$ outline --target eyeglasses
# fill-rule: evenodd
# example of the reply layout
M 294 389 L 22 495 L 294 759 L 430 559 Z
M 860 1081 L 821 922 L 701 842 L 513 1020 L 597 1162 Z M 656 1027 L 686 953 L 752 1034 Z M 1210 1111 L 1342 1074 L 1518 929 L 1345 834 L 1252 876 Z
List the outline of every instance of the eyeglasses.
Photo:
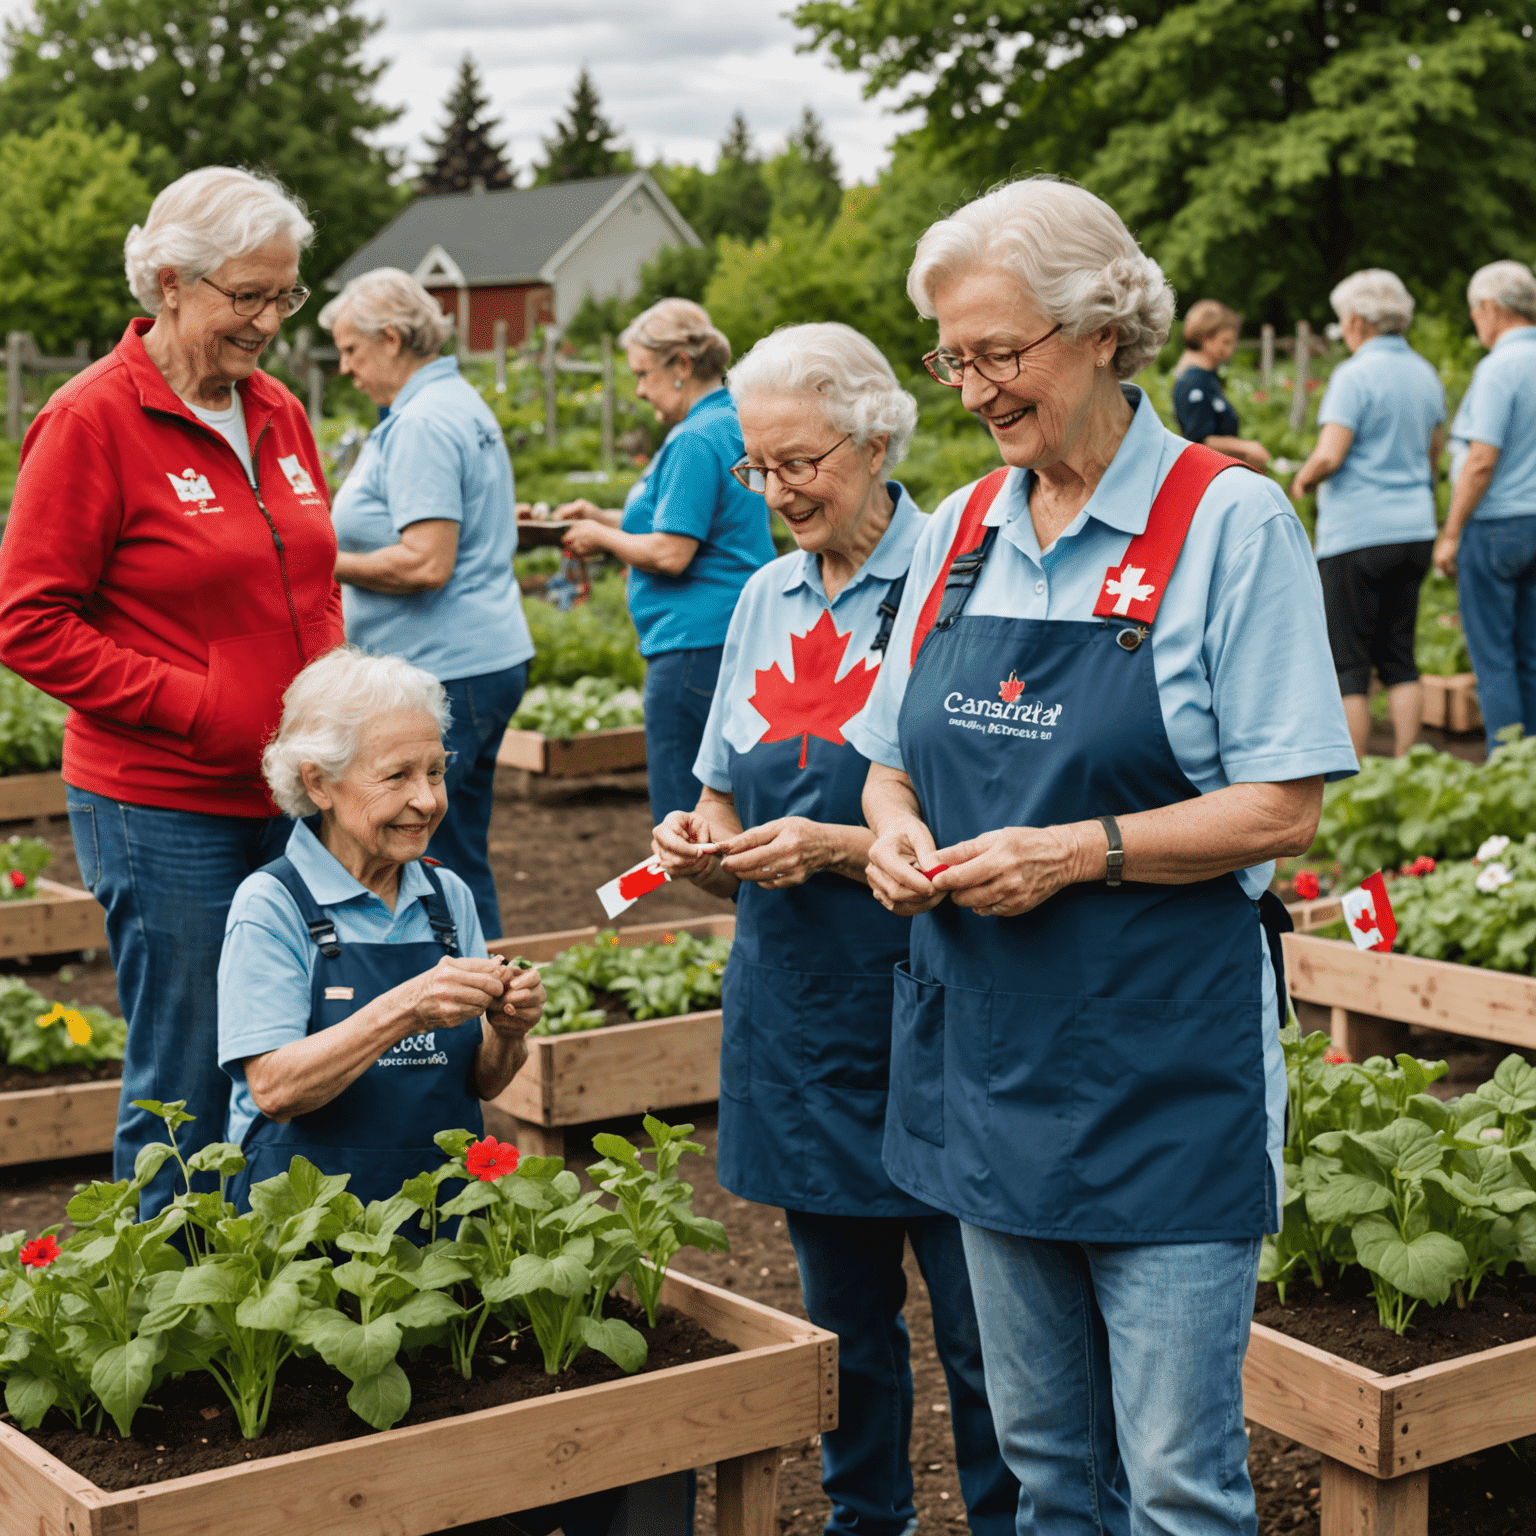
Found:
M 1023 347 L 1012 351 L 986 353 L 970 359 L 964 359 L 938 348 L 923 357 L 922 361 L 930 376 L 940 383 L 953 388 L 963 388 L 966 368 L 974 368 L 978 376 L 994 384 L 1008 383 L 1017 377 L 1021 370 L 1020 360 L 1024 354 L 1041 345 L 1063 328 L 1060 323 L 1043 336 Z
M 811 483 L 816 477 L 820 464 L 852 437 L 850 433 L 823 453 L 813 458 L 792 459 L 778 466 L 758 466 L 750 464 L 745 456 L 731 467 L 731 473 L 744 487 L 758 494 L 766 494 L 768 474 L 776 475 L 783 486 L 797 488 Z
M 300 309 L 309 297 L 312 291 L 300 284 L 270 296 L 254 290 L 234 292 L 225 289 L 205 277 L 203 282 L 229 299 L 237 316 L 247 319 L 258 317 L 269 305 L 274 305 L 280 319 L 289 318 Z

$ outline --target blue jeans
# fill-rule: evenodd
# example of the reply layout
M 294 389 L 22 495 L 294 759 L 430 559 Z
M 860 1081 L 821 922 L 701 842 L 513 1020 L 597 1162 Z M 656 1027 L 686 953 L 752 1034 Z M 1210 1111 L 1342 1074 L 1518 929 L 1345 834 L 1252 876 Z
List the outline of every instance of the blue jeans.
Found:
M 1017 1532 L 1036 1536 L 1254 1536 L 1258 1522 L 1248 1470 L 1241 1378 L 1256 1287 L 1260 1240 L 1156 1245 L 1097 1245 L 1020 1238 L 965 1224 L 963 1234 L 984 1349 L 987 1384 L 1006 1458 L 1021 1480 Z
M 1535 515 L 1493 520 L 1473 519 L 1465 528 L 1458 551 L 1458 597 L 1462 624 L 1477 683 L 1479 704 L 1485 721 L 1488 751 L 1494 750 L 1498 730 L 1521 722 L 1527 735 L 1536 734 L 1536 519 Z
M 140 1148 L 166 1138 L 162 1121 L 132 1107 L 133 1099 L 183 1100 L 196 1122 L 177 1132 L 184 1153 L 224 1138 L 231 1081 L 218 1064 L 216 978 L 228 910 L 237 887 L 250 874 L 284 852 L 292 824 L 287 818 L 226 817 L 125 803 L 70 786 L 67 792 L 71 831 L 83 881 L 105 910 L 109 948 L 127 1026 L 123 1089 L 114 1141 L 114 1178 L 130 1178 Z M 140 1218 L 147 1219 L 168 1204 L 176 1190 L 171 1162 L 140 1195 Z M 198 1176 L 208 1189 L 218 1188 L 215 1176 Z
M 803 1296 L 810 1321 L 839 1335 L 839 1428 L 822 1434 L 822 1485 L 833 1505 L 826 1531 L 833 1536 L 901 1536 L 916 1519 L 909 1449 L 914 1404 L 908 1333 L 902 1310 L 907 1291 L 902 1252 L 909 1237 L 930 1295 L 936 1346 L 948 1385 L 958 1473 L 972 1531 L 979 1536 L 1012 1536 L 1019 1496 L 1017 1481 L 1001 1456 L 986 1393 L 980 1338 L 958 1222 L 953 1217 L 869 1218 L 817 1215 L 785 1210 L 787 1228 L 798 1259 Z
M 719 672 L 723 646 L 665 652 L 648 658 L 644 700 L 648 780 L 653 824 L 659 824 L 672 809 L 694 810 L 703 789 L 692 770 L 700 747 Z
M 489 941 L 503 934 L 499 903 L 488 855 L 488 830 L 493 808 L 496 758 L 504 733 L 525 692 L 528 668 L 525 662 L 495 673 L 444 682 L 453 714 L 444 744 L 450 753 L 445 783 L 449 810 L 430 841 L 427 852 L 465 881 L 473 895 L 484 937 Z

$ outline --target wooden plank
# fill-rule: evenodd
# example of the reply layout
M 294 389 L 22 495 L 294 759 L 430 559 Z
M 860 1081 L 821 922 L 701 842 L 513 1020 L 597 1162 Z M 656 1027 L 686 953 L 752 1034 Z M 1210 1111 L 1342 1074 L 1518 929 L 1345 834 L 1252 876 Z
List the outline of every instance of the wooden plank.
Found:
M 0 1093 L 0 1167 L 112 1150 L 122 1083 L 118 1080 Z
M 1482 729 L 1483 721 L 1476 693 L 1476 677 L 1471 672 L 1444 677 L 1424 674 L 1420 677 L 1424 702 L 1422 719 L 1424 724 L 1454 732 L 1468 732 Z
M 1397 1474 L 1418 1471 L 1481 1449 L 1536 1433 L 1536 1339 L 1528 1339 L 1381 1380 L 1381 1385 L 1392 1415 L 1392 1465 L 1386 1470 Z
M 102 1497 L 88 1479 L 56 1460 L 8 1423 L 0 1423 L 0 1526 L 8 1536 L 82 1536 L 93 1531 L 88 1503 Z
M 1339 920 L 1342 916 L 1342 901 L 1335 897 L 1323 897 L 1307 901 L 1294 902 L 1287 905 L 1286 910 L 1291 917 L 1297 932 L 1305 933 Z
M 539 934 L 499 938 L 489 942 L 486 947 L 490 953 L 504 955 L 509 958 L 519 954 L 536 964 L 551 960 L 576 944 L 591 941 L 599 931 L 594 925 L 581 928 L 553 931 Z
M 778 1524 L 780 1450 L 776 1447 L 743 1456 L 719 1461 L 717 1468 L 716 1536 L 777 1536 Z
M 733 913 L 699 918 L 678 919 L 625 926 L 618 930 L 621 945 L 628 946 L 657 942 L 668 934 L 687 933 L 697 937 L 718 937 L 730 940 L 734 938 L 736 921 Z
M 0 776 L 0 821 L 8 821 L 67 815 L 66 788 L 60 772 L 55 771 Z
M 37 882 L 38 895 L 30 899 L 0 902 L 0 956 L 48 954 L 107 947 L 103 910 L 90 894 L 40 877 Z
M 519 768 L 532 773 L 544 773 L 547 769 L 547 758 L 546 754 L 547 738 L 538 732 L 509 728 L 505 733 L 497 754 L 497 763 L 499 767 Z
M 562 1127 L 547 1127 L 535 1121 L 520 1119 L 515 1121 L 516 1127 L 515 1143 L 521 1156 L 548 1156 L 564 1158 L 566 1154 L 565 1132 Z
M 1383 1481 L 1324 1455 L 1322 1463 L 1321 1492 L 1321 1536 L 1428 1536 L 1428 1475 L 1426 1471 Z
M 559 777 L 581 776 L 644 767 L 646 763 L 644 726 L 635 726 L 579 733 L 568 739 L 549 737 L 534 731 L 508 729 L 497 754 L 498 765 Z
M 1295 997 L 1362 1014 L 1490 1040 L 1515 1047 L 1536 1048 L 1536 978 L 1402 955 L 1357 950 L 1351 943 L 1289 933 L 1283 938 L 1288 986 Z
M 1258 1423 L 1373 1475 L 1390 1475 L 1393 1455 L 1390 1413 L 1381 1383 L 1385 1380 L 1376 1373 L 1255 1323 L 1243 1369 L 1244 1415 Z
M 1335 1048 L 1352 1062 L 1364 1062 L 1376 1056 L 1393 1059 L 1400 1054 L 1412 1054 L 1411 1027 L 1399 1021 L 1383 1019 L 1339 1007 L 1331 1007 L 1330 1012 L 1330 1036 Z

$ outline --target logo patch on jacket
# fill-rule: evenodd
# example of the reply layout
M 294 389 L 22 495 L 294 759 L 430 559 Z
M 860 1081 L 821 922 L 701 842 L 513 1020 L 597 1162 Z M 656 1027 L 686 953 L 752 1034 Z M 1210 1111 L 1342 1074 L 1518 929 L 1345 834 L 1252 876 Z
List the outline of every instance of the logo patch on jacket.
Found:
M 315 494 L 315 487 L 311 477 L 301 463 L 297 454 L 278 457 L 278 464 L 294 493 L 300 496 Z
M 195 502 L 213 500 L 214 493 L 206 476 L 198 473 L 189 466 L 179 476 L 171 472 L 166 472 L 169 481 L 179 501 L 184 502 Z

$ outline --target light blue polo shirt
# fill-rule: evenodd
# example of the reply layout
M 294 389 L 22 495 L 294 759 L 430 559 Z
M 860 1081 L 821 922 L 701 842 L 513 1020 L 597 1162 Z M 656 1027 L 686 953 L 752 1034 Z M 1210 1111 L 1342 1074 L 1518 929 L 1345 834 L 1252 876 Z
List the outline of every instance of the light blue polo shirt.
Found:
M 1444 389 L 1433 367 L 1409 347 L 1403 336 L 1373 336 L 1333 371 L 1318 412 L 1318 422 L 1342 425 L 1355 435 L 1342 467 L 1317 488 L 1316 558 L 1322 559 L 1364 548 L 1434 539 L 1437 534 L 1429 448 L 1434 429 L 1446 416 Z
M 1175 759 L 1192 784 L 1204 793 L 1238 782 L 1279 782 L 1319 775 L 1335 780 L 1357 772 L 1327 639 L 1320 583 L 1304 529 L 1276 483 L 1256 473 L 1234 470 L 1219 475 L 1201 499 L 1151 632 L 1152 657 L 1163 721 Z M 1136 410 L 1130 428 L 1085 508 L 1046 551 L 1041 551 L 1027 504 L 1032 474 L 1012 469 L 984 521 L 1001 529 L 965 611 L 969 615 L 1090 622 L 1107 570 L 1121 567 L 1131 535 L 1144 531 L 1155 494 L 1187 442 L 1164 427 L 1143 391 L 1128 386 Z M 865 709 L 842 729 L 846 738 L 876 763 L 902 768 L 896 723 L 908 679 L 915 622 L 955 535 L 971 485 L 946 497 L 919 537 L 892 642 Z M 1282 1187 L 1286 1079 L 1268 945 L 1259 932 L 1269 1152 L 1278 1190 Z M 1242 886 L 1255 900 L 1269 886 L 1274 866 L 1268 862 L 1237 873 Z
M 891 521 L 866 562 L 832 600 L 827 598 L 817 556 L 797 549 L 755 572 L 743 590 L 726 637 L 718 682 L 693 772 L 701 782 L 722 793 L 731 791 L 729 746 L 743 754 L 759 743 L 769 724 L 750 702 L 756 691 L 757 673 L 778 665 L 784 677 L 795 679 L 793 636 L 805 636 L 830 608 L 837 632 L 848 637 L 833 681 L 857 667 L 878 668 L 881 654 L 871 649 L 882 623 L 878 610 L 893 582 L 907 571 L 919 535 L 929 519 L 898 482 L 886 482 L 894 503 Z
M 455 570 L 443 589 L 391 596 L 343 585 L 343 609 L 347 638 L 371 653 L 400 655 L 444 682 L 498 672 L 532 658 L 534 650 L 511 565 L 517 539 L 512 466 L 496 419 L 477 391 L 461 377 L 456 357 L 439 357 L 413 374 L 366 440 L 355 465 L 335 497 L 333 515 L 340 551 L 366 554 L 397 543 L 404 529 L 417 521 L 444 519 L 460 525 Z
M 728 471 L 745 453 L 738 418 L 729 391 L 721 387 L 702 397 L 670 431 L 641 480 L 627 497 L 621 528 L 628 534 L 671 533 L 700 541 L 689 567 L 676 576 L 631 569 L 626 592 L 642 655 L 648 657 L 676 650 L 714 647 L 723 644 L 739 594 L 752 574 L 775 557 L 766 500 L 744 488 Z
M 1453 434 L 1470 442 L 1482 442 L 1500 450 L 1489 487 L 1472 514 L 1475 519 L 1488 521 L 1536 515 L 1536 326 L 1525 325 L 1506 331 L 1477 367 L 1453 425 Z
M 318 951 L 289 892 L 271 875 L 259 871 L 247 877 L 237 889 L 228 915 L 218 971 L 218 1043 L 220 1064 L 233 1081 L 225 1137 L 238 1144 L 258 1112 L 245 1078 L 243 1060 L 306 1037 L 311 1010 L 313 968 Z M 399 944 L 435 940 L 421 898 L 430 892 L 430 883 L 419 861 L 403 867 L 394 913 L 340 864 L 303 822 L 296 822 L 285 852 L 320 907 L 333 919 L 341 943 Z M 457 874 L 437 868 L 462 955 L 482 957 L 488 954 L 471 892 Z M 473 1020 L 460 1028 L 478 1028 Z

